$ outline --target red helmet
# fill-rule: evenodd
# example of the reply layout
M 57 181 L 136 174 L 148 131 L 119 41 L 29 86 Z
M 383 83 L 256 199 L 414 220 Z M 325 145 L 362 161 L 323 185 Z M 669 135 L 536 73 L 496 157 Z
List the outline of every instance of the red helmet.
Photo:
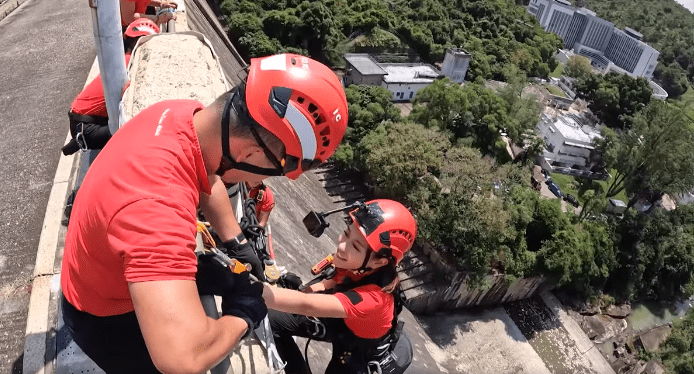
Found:
M 338 78 L 327 66 L 307 57 L 294 54 L 280 54 L 267 57 L 251 59 L 245 90 L 245 99 L 250 117 L 281 140 L 286 150 L 286 158 L 280 161 L 284 175 L 291 179 L 296 179 L 304 172 L 318 166 L 332 155 L 341 141 L 346 129 L 348 116 L 348 107 L 344 90 Z
M 157 24 L 148 18 L 138 18 L 129 24 L 124 34 L 125 37 L 130 37 L 132 38 L 150 35 L 159 34 L 160 30 Z
M 396 264 L 400 262 L 405 254 L 413 245 L 416 235 L 417 227 L 416 220 L 407 208 L 398 202 L 391 200 L 380 199 L 367 202 L 365 208 L 357 208 L 349 213 L 352 220 L 356 223 L 364 230 L 362 234 L 373 251 L 383 254 L 390 254 L 395 260 Z

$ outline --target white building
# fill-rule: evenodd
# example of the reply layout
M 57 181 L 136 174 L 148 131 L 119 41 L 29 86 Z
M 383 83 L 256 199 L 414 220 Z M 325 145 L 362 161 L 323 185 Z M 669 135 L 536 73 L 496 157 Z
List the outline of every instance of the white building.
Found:
M 343 84 L 347 86 L 351 84 L 380 85 L 384 76 L 387 74 L 385 70 L 383 70 L 377 61 L 367 54 L 361 53 L 349 53 L 344 56 L 346 63 L 346 73 L 343 79 L 344 80 Z
M 625 70 L 632 75 L 645 77 L 651 79 L 657 63 L 659 52 L 645 43 L 641 41 L 643 35 L 630 28 L 625 28 L 623 31 L 616 28 L 605 50 L 605 56 L 617 66 Z
M 533 14 L 540 24 L 546 31 L 555 33 L 563 39 L 565 48 L 573 49 L 576 54 L 589 58 L 593 67 L 602 72 L 613 71 L 621 71 L 636 77 L 642 76 L 651 79 L 656 66 L 659 52 L 642 41 L 642 35 L 633 29 L 627 28 L 619 30 L 610 22 L 599 17 L 591 10 L 584 8 L 577 9 L 565 0 L 531 0 L 527 9 L 529 13 Z
M 594 140 L 601 137 L 599 130 L 589 125 L 585 124 L 586 120 L 574 114 L 567 114 L 557 117 L 552 117 L 543 113 L 540 121 L 536 127 L 539 135 L 545 140 L 545 150 L 540 157 L 541 165 L 544 169 L 565 174 L 595 178 L 602 178 L 603 174 L 590 171 L 592 164 L 590 160 L 591 152 L 595 149 Z
M 433 66 L 428 64 L 400 63 L 384 63 L 379 65 L 387 72 L 382 81 L 381 86 L 392 92 L 394 101 L 411 101 L 419 90 L 429 86 L 436 79 L 442 76 L 441 72 Z
M 459 83 L 463 83 L 472 57 L 473 56 L 462 49 L 452 49 L 447 51 L 442 64 L 441 69 L 442 74 L 449 78 L 454 82 Z

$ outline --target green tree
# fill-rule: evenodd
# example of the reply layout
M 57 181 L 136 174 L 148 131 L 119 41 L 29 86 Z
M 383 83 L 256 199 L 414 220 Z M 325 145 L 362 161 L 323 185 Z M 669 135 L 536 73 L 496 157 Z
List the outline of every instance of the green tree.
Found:
M 622 129 L 628 127 L 623 120 L 623 116 L 631 116 L 641 107 L 648 104 L 651 100 L 652 90 L 645 78 L 633 78 L 625 74 L 611 72 L 603 76 L 596 74 L 590 74 L 576 80 L 574 84 L 577 96 L 589 102 L 589 106 L 609 127 Z
M 691 145 L 694 140 L 694 132 L 691 121 L 681 109 L 661 101 L 654 101 L 638 113 L 631 119 L 632 127 L 618 136 L 612 132 L 606 130 L 604 139 L 597 144 L 603 151 L 603 158 L 608 168 L 614 168 L 617 172 L 613 178 L 607 192 L 608 197 L 614 196 L 625 188 L 633 196 L 628 205 L 632 206 L 641 195 L 648 194 L 652 203 L 656 201 L 665 193 L 674 194 L 687 192 L 694 188 L 694 150 Z
M 360 164 L 368 174 L 383 197 L 392 198 L 398 200 L 405 198 L 417 185 L 419 180 L 428 175 L 437 175 L 442 167 L 443 159 L 443 150 L 450 146 L 446 138 L 438 132 L 413 123 L 384 123 L 366 135 L 358 145 Z
M 592 73 L 593 71 L 590 60 L 585 57 L 577 55 L 573 55 L 575 56 L 570 57 L 566 66 L 563 71 L 566 76 L 577 78 L 581 78 L 588 75 Z

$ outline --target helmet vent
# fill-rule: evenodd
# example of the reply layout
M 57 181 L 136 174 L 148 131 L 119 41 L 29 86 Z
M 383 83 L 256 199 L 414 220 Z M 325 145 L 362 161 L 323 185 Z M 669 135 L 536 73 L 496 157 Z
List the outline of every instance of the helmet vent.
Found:
M 326 147 L 330 144 L 330 140 L 326 137 L 323 137 L 323 141 L 322 144 L 325 148 Z
M 304 98 L 299 96 L 298 98 L 297 96 L 297 101 L 299 104 L 303 104 L 305 100 Z
M 308 106 L 308 110 L 310 113 L 314 113 L 315 116 L 315 112 L 319 109 L 318 108 L 315 104 L 311 103 Z
M 411 233 L 401 230 L 392 230 L 394 231 L 390 231 L 394 234 L 402 237 L 408 241 L 409 243 L 413 243 L 413 239 Z
M 324 122 L 325 122 L 324 117 L 322 116 L 314 116 L 316 117 L 315 122 L 315 126 L 317 126 Z

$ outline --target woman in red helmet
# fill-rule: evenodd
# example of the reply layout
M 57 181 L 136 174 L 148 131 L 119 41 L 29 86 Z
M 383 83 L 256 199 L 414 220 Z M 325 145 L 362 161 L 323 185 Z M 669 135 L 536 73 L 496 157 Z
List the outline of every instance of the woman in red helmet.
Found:
M 350 212 L 351 223 L 340 237 L 333 263 L 337 274 L 332 278 L 310 286 L 302 292 L 274 287 L 265 286 L 263 296 L 270 311 L 269 315 L 272 329 L 279 354 L 287 363 L 286 374 L 310 373 L 310 369 L 291 336 L 301 336 L 316 340 L 331 342 L 333 346 L 332 358 L 326 370 L 327 374 L 345 373 L 358 374 L 379 371 L 373 366 L 389 347 L 382 345 L 394 328 L 394 320 L 399 312 L 396 302 L 399 297 L 399 280 L 395 267 L 411 247 L 416 237 L 416 221 L 410 212 L 400 203 L 390 200 L 374 200 Z

